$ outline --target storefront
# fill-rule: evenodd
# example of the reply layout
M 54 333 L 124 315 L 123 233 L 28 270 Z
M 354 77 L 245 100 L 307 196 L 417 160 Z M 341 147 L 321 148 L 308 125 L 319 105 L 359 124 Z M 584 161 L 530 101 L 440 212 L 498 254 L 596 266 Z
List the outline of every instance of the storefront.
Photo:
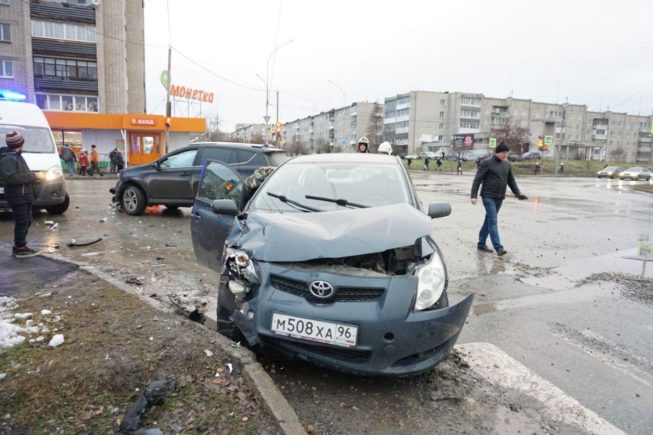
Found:
M 108 155 L 114 149 L 121 151 L 128 165 L 136 165 L 151 162 L 165 154 L 164 146 L 165 134 L 165 117 L 160 115 L 108 114 L 43 111 L 49 122 L 58 147 L 67 144 L 77 153 L 82 148 L 90 152 L 91 145 L 95 144 L 100 155 L 100 161 L 109 161 Z M 169 151 L 183 147 L 205 131 L 205 118 L 171 118 Z

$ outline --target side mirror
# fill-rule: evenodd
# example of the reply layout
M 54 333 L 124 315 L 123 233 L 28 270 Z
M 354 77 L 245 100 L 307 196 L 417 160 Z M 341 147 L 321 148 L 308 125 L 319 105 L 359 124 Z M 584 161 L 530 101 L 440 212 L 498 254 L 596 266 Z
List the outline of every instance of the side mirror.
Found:
M 156 170 L 160 170 L 160 163 L 159 161 L 155 161 L 153 164 Z
M 428 210 L 428 214 L 432 219 L 444 217 L 451 215 L 451 205 L 448 203 L 433 203 L 429 205 Z
M 211 208 L 213 213 L 231 216 L 235 216 L 239 215 L 240 211 L 237 205 L 233 200 L 229 199 L 221 199 L 215 200 L 211 203 Z

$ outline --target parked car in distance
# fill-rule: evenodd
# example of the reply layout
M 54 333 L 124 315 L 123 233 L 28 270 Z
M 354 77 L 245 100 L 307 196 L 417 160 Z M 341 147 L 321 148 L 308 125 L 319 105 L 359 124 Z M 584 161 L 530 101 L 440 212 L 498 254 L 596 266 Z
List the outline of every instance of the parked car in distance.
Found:
M 399 376 L 426 371 L 445 358 L 452 348 L 466 320 L 473 298 L 471 294 L 450 306 L 447 294 L 448 277 L 442 254 L 432 236 L 432 219 L 447 216 L 451 211 L 450 204 L 429 204 L 427 213 L 422 212 L 414 186 L 398 157 L 375 154 L 344 153 L 299 156 L 281 165 L 269 176 L 246 204 L 243 194 L 249 193 L 238 173 L 222 163 L 207 162 L 192 211 L 191 235 L 197 261 L 219 272 L 217 311 L 218 331 L 262 353 L 272 352 L 355 374 Z
M 619 174 L 619 179 L 624 180 L 628 179 L 631 180 L 645 180 L 647 181 L 651 179 L 651 172 L 648 168 L 640 167 L 632 167 L 624 171 Z
M 421 158 L 417 155 L 413 154 L 408 154 L 410 155 L 405 155 L 403 158 L 407 160 L 415 160 Z
M 620 173 L 624 171 L 624 168 L 619 166 L 609 166 L 604 168 L 597 172 L 597 178 L 601 178 L 605 177 L 610 178 L 614 178 L 618 177 Z
M 529 151 L 522 154 L 519 159 L 524 161 L 529 160 L 541 160 L 543 156 L 541 151 Z
M 123 211 L 130 215 L 141 215 L 147 206 L 161 204 L 169 208 L 186 207 L 192 206 L 195 197 L 202 167 L 209 160 L 221 161 L 227 164 L 243 177 L 251 175 L 257 168 L 265 166 L 277 166 L 288 159 L 284 150 L 273 147 L 251 144 L 215 142 L 195 143 L 172 152 L 149 164 L 128 168 L 121 171 L 116 186 L 109 191 L 114 194 L 114 201 L 120 204 Z
M 491 155 L 490 151 L 486 149 L 480 149 L 476 150 L 466 150 L 462 152 L 461 156 L 463 161 L 477 161 L 478 158 L 482 159 L 487 157 Z
M 437 158 L 437 154 L 434 152 L 429 151 L 425 152 L 420 152 L 419 154 L 419 158 L 423 160 L 423 159 L 427 158 L 431 160 L 433 160 Z

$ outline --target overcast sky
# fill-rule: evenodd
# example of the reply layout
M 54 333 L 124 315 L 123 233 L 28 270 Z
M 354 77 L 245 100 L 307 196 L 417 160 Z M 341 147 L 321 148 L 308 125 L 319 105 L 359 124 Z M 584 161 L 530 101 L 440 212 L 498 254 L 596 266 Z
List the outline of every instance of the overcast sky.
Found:
M 275 120 L 275 91 L 280 90 L 280 120 L 285 122 L 358 101 L 383 101 L 384 97 L 415 90 L 476 92 L 492 97 L 513 97 L 542 101 L 587 104 L 592 111 L 602 109 L 648 115 L 653 112 L 653 0 L 459 0 L 437 1 L 334 0 L 326 1 L 300 0 L 169 0 L 171 39 L 173 48 L 172 83 L 215 92 L 214 104 L 202 104 L 202 116 L 220 114 L 222 129 L 230 131 L 236 123 L 262 123 L 265 110 L 264 80 L 269 57 L 270 116 Z M 169 37 L 166 0 L 145 0 L 146 79 L 148 112 L 164 113 L 165 91 L 158 76 L 166 67 Z M 178 102 L 175 115 L 185 116 L 189 105 Z M 199 116 L 199 103 L 190 106 L 190 116 Z M 271 56 L 274 48 L 289 42 Z

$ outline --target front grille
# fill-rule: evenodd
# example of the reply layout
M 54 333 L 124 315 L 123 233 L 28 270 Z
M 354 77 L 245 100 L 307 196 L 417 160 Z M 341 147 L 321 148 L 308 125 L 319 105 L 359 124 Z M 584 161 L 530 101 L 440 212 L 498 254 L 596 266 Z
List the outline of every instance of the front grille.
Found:
M 384 292 L 384 288 L 356 287 L 335 287 L 335 291 L 334 296 L 328 299 L 321 299 L 314 296 L 309 290 L 310 283 L 297 280 L 290 279 L 276 275 L 271 275 L 271 282 L 272 286 L 281 291 L 303 297 L 307 300 L 314 303 L 352 302 L 371 301 L 378 299 Z

